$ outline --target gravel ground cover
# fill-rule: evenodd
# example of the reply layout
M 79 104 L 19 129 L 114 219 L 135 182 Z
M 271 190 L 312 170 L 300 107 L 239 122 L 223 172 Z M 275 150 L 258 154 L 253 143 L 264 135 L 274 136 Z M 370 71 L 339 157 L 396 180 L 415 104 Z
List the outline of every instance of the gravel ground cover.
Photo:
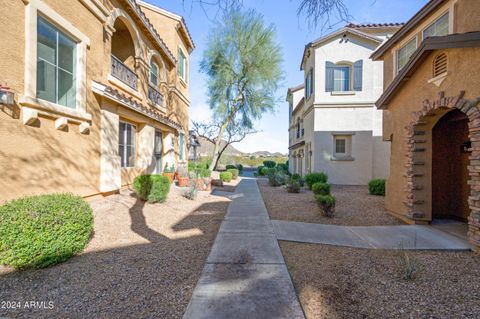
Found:
M 83 253 L 62 264 L 47 269 L 12 272 L 5 268 L 0 268 L 0 317 L 19 318 L 181 318 L 186 308 L 210 250 L 229 202 L 226 198 L 211 195 L 201 191 L 195 201 L 190 201 L 182 196 L 184 190 L 172 187 L 167 202 L 160 204 L 149 204 L 139 200 L 129 191 L 92 202 L 95 217 L 94 236 Z
M 392 225 L 404 224 L 399 220 L 388 214 L 384 207 L 384 197 L 369 195 L 367 186 L 350 186 L 332 185 L 331 194 L 336 197 L 336 206 L 334 219 L 322 216 L 320 209 L 315 201 L 313 193 L 304 187 L 299 194 L 289 193 L 282 187 L 273 187 L 269 185 L 267 179 L 259 178 L 257 181 L 263 198 L 271 219 L 295 221 L 300 222 L 355 226 Z
M 308 319 L 365 318 L 480 318 L 480 256 L 472 252 L 450 252 L 418 251 L 411 254 L 415 259 L 419 270 L 415 280 L 403 280 L 398 265 L 399 256 L 397 252 L 367 250 L 323 245 L 280 242 L 281 249 L 293 281 L 299 299 Z

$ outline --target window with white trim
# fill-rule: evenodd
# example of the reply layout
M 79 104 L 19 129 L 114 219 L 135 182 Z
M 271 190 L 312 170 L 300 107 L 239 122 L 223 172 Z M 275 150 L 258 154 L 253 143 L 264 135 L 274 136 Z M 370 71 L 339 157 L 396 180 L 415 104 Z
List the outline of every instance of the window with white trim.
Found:
M 181 49 L 179 49 L 178 52 L 178 74 L 184 81 L 188 83 L 187 80 L 187 63 L 185 55 Z
M 38 15 L 37 22 L 37 85 L 36 92 L 37 98 L 71 108 L 76 108 L 76 85 L 76 49 L 77 43 L 68 36 L 42 17 Z
M 396 59 L 397 63 L 397 73 L 407 64 L 410 58 L 417 48 L 417 38 L 415 37 L 407 43 L 398 50 Z
M 157 64 L 153 61 L 151 61 L 150 68 L 150 84 L 151 84 L 156 87 L 157 87 L 158 83 L 158 73 L 159 69 Z
M 447 35 L 449 31 L 449 13 L 447 12 L 439 18 L 424 30 L 422 34 L 423 34 L 423 39 L 426 39 L 427 37 L 442 36 Z
M 310 70 L 307 75 L 305 82 L 305 85 L 306 99 L 308 99 L 312 96 L 313 92 L 313 69 L 310 69 Z
M 334 67 L 333 72 L 334 78 L 333 76 L 334 91 L 351 91 L 350 81 L 351 67 L 346 65 L 338 65 Z
M 182 133 L 180 133 L 179 136 L 179 160 L 184 160 L 185 146 L 185 135 Z
M 119 122 L 119 153 L 121 160 L 121 168 L 131 167 L 135 167 L 136 151 L 136 127 L 130 123 L 124 122 Z
M 351 151 L 352 149 L 352 136 L 350 135 L 334 135 L 333 138 L 333 160 L 353 160 Z

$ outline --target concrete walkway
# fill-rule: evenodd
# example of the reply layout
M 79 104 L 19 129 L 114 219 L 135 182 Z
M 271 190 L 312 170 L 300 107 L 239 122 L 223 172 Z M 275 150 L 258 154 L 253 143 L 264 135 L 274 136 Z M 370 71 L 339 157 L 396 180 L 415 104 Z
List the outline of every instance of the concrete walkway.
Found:
M 282 240 L 306 243 L 311 243 L 371 249 L 397 249 L 402 248 L 407 249 L 430 250 L 470 250 L 473 248 L 467 241 L 432 226 L 411 225 L 391 226 L 343 226 L 305 223 L 297 222 L 274 220 L 272 222 L 277 239 Z
M 274 318 L 285 318 L 292 319 L 305 317 L 298 300 L 289 274 L 282 255 L 270 220 L 255 179 L 243 178 L 237 188 L 235 193 L 227 196 L 232 199 L 200 278 L 183 318 L 187 319 L 218 318 L 259 318 L 263 319 Z

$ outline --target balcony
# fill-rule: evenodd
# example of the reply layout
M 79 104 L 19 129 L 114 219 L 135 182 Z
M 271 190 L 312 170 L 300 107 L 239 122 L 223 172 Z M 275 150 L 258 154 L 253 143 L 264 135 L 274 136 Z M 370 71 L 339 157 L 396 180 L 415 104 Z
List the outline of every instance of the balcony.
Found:
M 125 84 L 131 88 L 135 90 L 137 90 L 138 86 L 138 77 L 134 71 L 133 71 L 127 66 L 123 63 L 117 58 L 113 55 L 111 57 L 112 68 L 111 71 L 111 75 Z
M 151 102 L 156 105 L 162 108 L 165 107 L 164 102 L 164 98 L 162 94 L 156 88 L 149 84 L 148 91 L 148 97 Z

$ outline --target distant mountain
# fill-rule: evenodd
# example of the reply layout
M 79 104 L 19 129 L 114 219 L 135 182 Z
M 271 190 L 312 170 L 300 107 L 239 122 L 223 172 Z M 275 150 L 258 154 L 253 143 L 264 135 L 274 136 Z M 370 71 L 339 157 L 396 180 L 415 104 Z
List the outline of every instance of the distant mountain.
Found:
M 223 155 L 238 156 L 245 156 L 268 157 L 275 157 L 288 156 L 279 152 L 272 153 L 268 151 L 259 151 L 251 153 L 244 153 L 238 150 L 230 144 L 224 152 Z M 201 157 L 211 156 L 214 146 L 213 144 L 204 138 L 200 137 L 199 136 L 198 140 L 200 144 L 197 151 L 198 155 Z M 224 143 L 226 142 L 221 141 Z

